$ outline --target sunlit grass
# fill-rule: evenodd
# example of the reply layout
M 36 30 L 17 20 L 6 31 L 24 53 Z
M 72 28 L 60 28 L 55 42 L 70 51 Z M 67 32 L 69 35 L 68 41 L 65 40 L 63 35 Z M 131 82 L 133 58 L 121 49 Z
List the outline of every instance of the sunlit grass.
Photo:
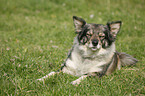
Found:
M 17 95 L 22 96 L 37 95 L 39 96 L 44 95 L 48 96 L 50 95 L 54 96 L 83 95 L 102 95 L 100 96 L 109 95 L 113 96 L 132 95 L 141 95 L 145 94 L 145 55 L 145 47 L 144 42 L 145 32 L 144 28 L 145 24 L 144 9 L 145 11 L 144 0 L 121 0 L 119 1 L 111 0 L 58 0 L 1 0 L 0 3 L 0 83 L 0 95 L 2 96 L 9 95 Z M 106 24 L 108 21 L 121 20 L 123 23 L 120 33 L 118 35 L 116 43 L 116 49 L 121 52 L 125 52 L 133 56 L 139 60 L 136 66 L 129 67 L 125 67 L 117 71 L 110 75 L 99 79 L 94 77 L 88 78 L 81 83 L 80 85 L 76 86 L 71 85 L 70 82 L 78 78 L 67 74 L 62 74 L 62 73 L 51 78 L 46 79 L 44 83 L 42 82 L 38 82 L 35 80 L 41 77 L 52 71 L 55 71 L 59 69 L 64 61 L 67 55 L 68 50 L 70 49 L 73 43 L 73 38 L 75 37 L 74 28 L 72 17 L 74 15 L 82 17 L 89 23 Z

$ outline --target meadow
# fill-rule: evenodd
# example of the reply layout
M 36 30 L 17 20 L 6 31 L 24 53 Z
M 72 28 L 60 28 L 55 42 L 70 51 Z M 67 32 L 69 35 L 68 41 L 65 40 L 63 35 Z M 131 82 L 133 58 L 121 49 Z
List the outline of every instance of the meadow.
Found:
M 145 0 L 0 0 L 0 96 L 66 96 L 145 96 L 145 4 Z M 116 71 L 112 74 L 101 78 L 91 77 L 83 81 L 80 85 L 76 86 L 70 84 L 70 82 L 78 78 L 74 76 L 62 73 L 58 75 L 53 76 L 45 80 L 45 82 L 39 82 L 35 80 L 47 74 L 52 71 L 55 71 L 59 69 L 66 58 L 67 57 L 67 53 L 70 49 L 73 43 L 73 40 L 76 35 L 72 18 L 72 16 L 76 16 L 84 18 L 88 23 L 106 24 L 108 21 L 112 21 L 121 20 L 123 23 L 121 30 L 117 37 L 116 44 L 116 49 L 120 52 L 125 52 L 133 56 L 139 60 L 139 61 L 136 65 L 128 67 L 122 67 L 122 69 Z

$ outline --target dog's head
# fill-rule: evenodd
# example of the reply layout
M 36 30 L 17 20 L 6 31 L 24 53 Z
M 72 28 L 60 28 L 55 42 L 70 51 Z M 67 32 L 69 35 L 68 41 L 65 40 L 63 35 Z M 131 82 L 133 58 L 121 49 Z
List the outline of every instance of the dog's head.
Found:
M 81 18 L 74 16 L 73 17 L 74 23 L 76 31 L 76 32 L 78 35 L 78 40 L 80 44 L 85 45 L 90 49 L 93 51 L 96 51 L 102 48 L 104 48 L 104 49 L 109 47 L 112 43 L 113 42 L 115 41 L 118 31 L 119 32 L 121 25 L 121 21 L 111 22 L 107 23 L 106 25 L 98 24 L 92 24 L 94 23 L 87 24 L 86 21 Z

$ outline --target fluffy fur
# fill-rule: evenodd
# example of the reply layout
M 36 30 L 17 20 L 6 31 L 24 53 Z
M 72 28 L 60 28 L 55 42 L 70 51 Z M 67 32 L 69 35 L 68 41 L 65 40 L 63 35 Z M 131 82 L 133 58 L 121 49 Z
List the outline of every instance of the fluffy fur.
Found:
M 116 68 L 120 69 L 122 67 L 120 66 L 133 65 L 138 61 L 136 59 L 129 55 L 125 53 L 121 53 L 116 51 L 115 48 L 115 40 L 117 35 L 120 30 L 121 26 L 121 21 L 110 22 L 105 25 L 99 24 L 92 24 L 94 23 L 87 24 L 86 21 L 81 18 L 74 16 L 73 15 L 73 19 L 77 35 L 74 40 L 74 44 L 68 55 L 67 59 L 66 60 L 62 66 L 61 70 L 60 70 L 56 72 L 52 72 L 45 76 L 39 79 L 40 81 L 45 79 L 52 75 L 53 75 L 62 71 L 64 73 L 70 74 L 76 76 L 80 76 L 78 79 L 70 83 L 74 84 L 72 85 L 78 84 L 85 78 L 89 76 L 96 76 L 100 77 L 106 74 L 107 75 L 112 73 Z

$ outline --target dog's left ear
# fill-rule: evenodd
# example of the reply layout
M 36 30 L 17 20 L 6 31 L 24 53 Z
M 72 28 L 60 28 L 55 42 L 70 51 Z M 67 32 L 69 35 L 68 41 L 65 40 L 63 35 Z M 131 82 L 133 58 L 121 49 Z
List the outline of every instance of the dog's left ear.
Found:
M 86 23 L 86 21 L 81 18 L 77 17 L 78 16 L 73 16 L 74 26 L 75 24 L 76 33 L 78 33 L 82 31 L 82 29 Z
M 120 21 L 117 21 L 113 22 L 108 22 L 107 25 L 109 29 L 111 36 L 112 34 L 113 39 L 115 39 L 117 35 L 120 30 L 122 22 Z

